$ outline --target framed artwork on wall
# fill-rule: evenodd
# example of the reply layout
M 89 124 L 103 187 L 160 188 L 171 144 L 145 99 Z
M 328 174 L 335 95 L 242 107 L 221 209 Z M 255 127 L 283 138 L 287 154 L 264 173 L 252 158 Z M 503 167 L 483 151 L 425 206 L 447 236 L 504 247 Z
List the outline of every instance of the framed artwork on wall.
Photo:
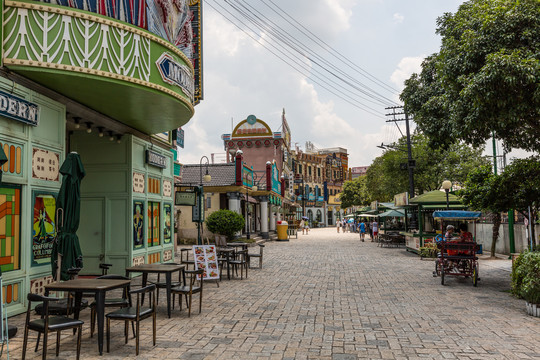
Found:
M 164 220 L 163 239 L 163 243 L 166 244 L 170 244 L 172 240 L 172 226 L 171 228 L 172 223 L 171 219 L 172 215 L 172 205 L 166 202 L 163 206 L 164 210 Z
M 144 216 L 145 212 L 144 210 L 145 206 L 143 201 L 139 200 L 134 200 L 133 203 L 133 249 L 140 249 L 144 247 L 144 230 L 145 226 L 144 221 Z
M 56 216 L 56 193 L 41 191 L 32 191 L 33 205 L 32 240 L 32 266 L 36 266 L 50 264 L 50 259 L 52 252 L 53 243 L 57 235 Z

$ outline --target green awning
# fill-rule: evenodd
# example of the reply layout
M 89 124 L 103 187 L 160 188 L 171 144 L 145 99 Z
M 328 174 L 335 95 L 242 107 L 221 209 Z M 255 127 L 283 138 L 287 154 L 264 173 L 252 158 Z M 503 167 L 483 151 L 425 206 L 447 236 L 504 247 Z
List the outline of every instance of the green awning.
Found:
M 436 204 L 442 204 L 446 205 L 447 202 L 446 197 L 446 193 L 438 190 L 434 190 L 417 196 L 409 200 L 409 204 L 413 205 Z M 448 198 L 448 202 L 451 204 L 461 204 L 461 202 L 457 196 L 453 194 L 449 193 Z
M 405 217 L 405 215 L 403 212 L 396 210 L 389 210 L 385 212 L 378 215 L 380 217 Z

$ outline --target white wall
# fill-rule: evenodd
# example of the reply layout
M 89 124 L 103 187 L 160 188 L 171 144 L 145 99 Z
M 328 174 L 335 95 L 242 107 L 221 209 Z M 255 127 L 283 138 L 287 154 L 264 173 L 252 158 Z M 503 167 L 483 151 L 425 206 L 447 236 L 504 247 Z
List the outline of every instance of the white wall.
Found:
M 477 243 L 482 244 L 484 254 L 490 252 L 492 241 L 493 225 L 490 223 L 483 223 L 478 225 L 477 223 L 476 238 Z M 496 253 L 501 254 L 510 254 L 508 224 L 501 224 L 499 231 L 499 237 L 497 241 Z M 520 252 L 528 248 L 525 225 L 521 224 L 515 224 L 514 227 L 515 251 Z M 540 233 L 540 225 L 536 225 L 535 231 L 537 238 Z M 471 228 L 468 229 L 472 232 Z

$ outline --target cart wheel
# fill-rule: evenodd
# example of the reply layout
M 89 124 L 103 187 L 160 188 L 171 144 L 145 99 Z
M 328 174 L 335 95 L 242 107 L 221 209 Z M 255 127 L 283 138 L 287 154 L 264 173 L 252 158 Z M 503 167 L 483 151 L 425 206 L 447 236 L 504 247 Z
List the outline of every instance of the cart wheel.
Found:
M 444 285 L 445 271 L 444 267 L 442 267 L 440 272 L 441 276 L 441 285 Z
M 477 286 L 478 282 L 478 268 L 475 266 L 474 265 L 472 277 L 473 285 L 475 287 Z
M 434 274 L 437 276 L 440 276 L 441 270 L 441 265 L 439 260 L 437 258 L 435 261 L 435 270 Z

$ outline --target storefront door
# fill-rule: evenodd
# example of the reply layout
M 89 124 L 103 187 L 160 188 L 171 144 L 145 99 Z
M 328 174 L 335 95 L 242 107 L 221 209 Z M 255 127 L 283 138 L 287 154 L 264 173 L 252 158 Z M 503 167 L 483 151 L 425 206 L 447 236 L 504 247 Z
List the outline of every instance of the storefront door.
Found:
M 105 216 L 105 198 L 83 198 L 81 201 L 81 212 L 79 229 L 77 232 L 79 236 L 80 244 L 83 256 L 84 270 L 84 274 L 100 274 L 99 264 L 104 262 L 107 263 L 110 261 L 106 258 L 105 247 L 105 236 L 104 232 L 105 226 L 104 222 Z M 115 226 L 123 226 L 119 224 Z

